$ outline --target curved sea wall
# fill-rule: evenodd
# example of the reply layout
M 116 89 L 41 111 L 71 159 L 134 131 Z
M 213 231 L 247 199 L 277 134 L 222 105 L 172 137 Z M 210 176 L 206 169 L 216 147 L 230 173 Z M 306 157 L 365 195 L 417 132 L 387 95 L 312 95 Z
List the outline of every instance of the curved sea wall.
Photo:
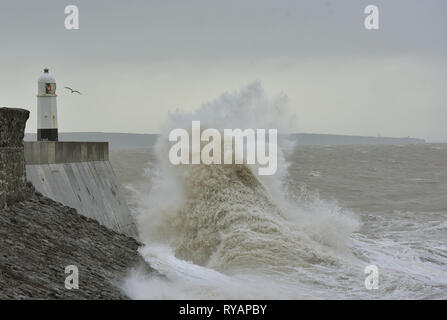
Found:
M 77 210 L 78 214 L 94 219 L 111 230 L 136 238 L 137 233 L 133 218 L 125 200 L 121 193 L 114 171 L 109 161 L 108 142 L 38 142 L 25 142 L 25 152 L 26 174 L 27 178 L 39 192 L 47 197 Z

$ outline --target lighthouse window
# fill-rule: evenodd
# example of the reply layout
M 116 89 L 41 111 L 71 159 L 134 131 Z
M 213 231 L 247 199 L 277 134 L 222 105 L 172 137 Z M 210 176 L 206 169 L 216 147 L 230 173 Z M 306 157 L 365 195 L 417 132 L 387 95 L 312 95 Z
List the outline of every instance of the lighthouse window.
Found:
M 56 84 L 54 83 L 46 83 L 45 87 L 46 93 L 47 94 L 55 94 L 56 88 Z

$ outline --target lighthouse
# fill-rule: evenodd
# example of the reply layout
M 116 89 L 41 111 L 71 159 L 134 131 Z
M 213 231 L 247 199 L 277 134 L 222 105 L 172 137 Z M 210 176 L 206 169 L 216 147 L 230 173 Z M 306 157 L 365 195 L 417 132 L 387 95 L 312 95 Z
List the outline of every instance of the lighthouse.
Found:
M 58 141 L 57 111 L 57 106 L 56 83 L 55 78 L 49 73 L 49 69 L 45 68 L 43 74 L 39 77 L 38 82 L 37 109 L 38 107 L 37 140 L 40 141 Z

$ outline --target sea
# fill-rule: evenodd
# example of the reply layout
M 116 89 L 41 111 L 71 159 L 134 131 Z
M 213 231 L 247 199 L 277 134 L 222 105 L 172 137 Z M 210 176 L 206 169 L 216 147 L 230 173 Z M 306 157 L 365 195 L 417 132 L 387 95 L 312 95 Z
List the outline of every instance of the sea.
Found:
M 143 268 L 132 270 L 123 283 L 124 290 L 134 299 L 447 299 L 447 144 L 419 144 L 414 145 L 296 146 L 284 152 L 286 168 L 278 186 L 262 180 L 244 166 L 197 166 L 181 172 L 180 177 L 161 176 L 156 149 L 111 150 L 111 161 L 131 210 L 137 221 L 143 243 L 139 254 L 164 277 L 145 274 Z M 377 266 L 378 288 L 372 289 L 365 283 L 370 274 L 364 270 L 370 265 Z
M 132 299 L 447 299 L 447 144 L 363 145 L 303 145 L 298 141 L 285 140 L 278 143 L 278 170 L 271 176 L 260 176 L 255 166 L 246 164 L 218 165 L 172 165 L 168 159 L 169 147 L 169 133 L 176 128 L 191 128 L 191 121 L 200 120 L 203 127 L 220 129 L 229 128 L 275 128 L 280 133 L 294 131 L 300 118 L 299 109 L 283 93 L 273 97 L 268 96 L 258 81 L 239 90 L 225 93 L 191 111 L 174 112 L 162 127 L 156 144 L 152 148 L 139 149 L 111 150 L 110 159 L 137 226 L 141 245 L 139 253 L 147 264 L 158 272 L 150 274 L 144 266 L 135 266 L 122 281 L 121 288 Z

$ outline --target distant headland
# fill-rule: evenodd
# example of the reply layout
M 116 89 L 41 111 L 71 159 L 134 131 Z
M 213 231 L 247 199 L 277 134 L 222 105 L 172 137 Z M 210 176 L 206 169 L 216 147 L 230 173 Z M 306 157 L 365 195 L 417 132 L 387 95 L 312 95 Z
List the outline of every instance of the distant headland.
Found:
M 288 135 L 282 137 L 296 142 L 300 145 L 308 146 L 315 145 L 397 145 L 416 144 L 427 143 L 422 139 L 406 137 L 406 138 L 381 137 L 322 134 L 297 133 Z M 90 141 L 94 142 L 101 141 L 108 141 L 111 149 L 123 149 L 150 148 L 154 146 L 159 134 L 142 134 L 120 133 L 86 132 L 68 132 L 66 133 L 59 133 L 59 137 L 60 141 Z M 37 137 L 32 133 L 26 133 L 24 141 L 35 141 Z

